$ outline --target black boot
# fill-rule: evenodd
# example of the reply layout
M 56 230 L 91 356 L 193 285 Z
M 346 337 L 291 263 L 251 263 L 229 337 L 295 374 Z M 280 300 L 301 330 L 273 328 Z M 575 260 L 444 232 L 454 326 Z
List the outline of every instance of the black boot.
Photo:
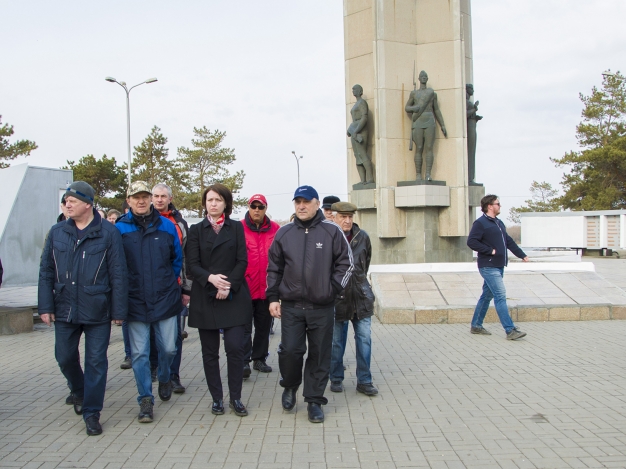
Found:
M 295 407 L 296 403 L 296 392 L 298 388 L 285 388 L 283 392 L 282 399 L 282 405 L 284 409 L 290 411 Z
M 95 415 L 93 415 L 85 419 L 86 428 L 86 432 L 88 436 L 100 435 L 102 432 L 102 428 L 99 422 L 99 418 Z
M 242 417 L 248 415 L 248 412 L 245 406 L 241 401 L 242 400 L 230 400 L 229 405 L 230 408 L 234 410 L 235 414 Z
M 315 423 L 322 423 L 324 420 L 324 413 L 322 409 L 320 404 L 314 403 L 309 403 L 307 408 L 308 412 L 308 418 L 310 422 Z
M 223 399 L 218 399 L 220 400 L 213 400 L 211 411 L 214 415 L 223 415 L 225 411 L 224 410 Z

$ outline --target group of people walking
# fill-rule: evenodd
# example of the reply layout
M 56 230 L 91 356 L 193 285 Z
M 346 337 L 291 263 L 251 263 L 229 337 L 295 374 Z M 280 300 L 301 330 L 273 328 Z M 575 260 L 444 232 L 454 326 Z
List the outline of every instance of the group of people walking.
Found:
M 330 377 L 332 392 L 343 392 L 344 367 L 343 363 L 349 320 L 355 329 L 357 364 L 357 391 L 371 396 L 377 394 L 370 371 L 371 331 L 374 297 L 366 276 L 371 258 L 371 244 L 366 233 L 352 221 L 357 206 L 331 197 L 324 200 L 323 211 L 317 191 L 312 186 L 299 186 L 294 195 L 295 218 L 282 228 L 266 216 L 267 199 L 259 193 L 250 198 L 244 220 L 231 220 L 233 196 L 221 183 L 210 186 L 202 193 L 203 221 L 188 227 L 173 205 L 171 189 L 163 183 L 151 188 L 143 181 L 134 181 L 127 191 L 128 213 L 106 220 L 94 207 L 94 188 L 79 180 L 69 186 L 63 197 L 65 219 L 53 226 L 46 239 L 40 265 L 38 309 L 43 323 L 55 323 L 55 356 L 71 391 L 65 402 L 84 418 L 88 436 L 101 434 L 100 416 L 103 406 L 108 366 L 107 353 L 112 323 L 125 324 L 131 353 L 125 363 L 132 366 L 138 391 L 139 423 L 153 422 L 151 350 L 157 364 L 158 397 L 167 402 L 173 393 L 186 391 L 180 382 L 182 336 L 181 315 L 189 313 L 189 326 L 198 328 L 206 380 L 212 399 L 212 414 L 225 414 L 224 393 L 220 376 L 219 353 L 221 333 L 227 358 L 229 406 L 239 417 L 249 415 L 242 398 L 243 378 L 250 376 L 251 368 L 265 373 L 273 370 L 266 362 L 272 318 L 281 318 L 281 341 L 278 351 L 283 408 L 293 410 L 301 384 L 310 422 L 323 422 L 324 393 Z M 81 335 L 85 336 L 84 370 L 80 364 L 79 345 Z

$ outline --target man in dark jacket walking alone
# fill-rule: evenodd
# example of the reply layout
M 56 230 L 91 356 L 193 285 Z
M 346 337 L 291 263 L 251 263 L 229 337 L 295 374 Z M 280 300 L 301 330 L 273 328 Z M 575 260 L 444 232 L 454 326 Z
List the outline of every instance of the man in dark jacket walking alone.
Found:
M 251 373 L 249 364 L 252 360 L 254 369 L 261 372 L 269 373 L 273 370 L 266 362 L 269 346 L 269 336 L 272 322 L 272 318 L 269 311 L 269 302 L 266 297 L 268 258 L 268 251 L 280 226 L 266 217 L 267 205 L 267 199 L 261 194 L 254 194 L 248 201 L 249 209 L 242 222 L 246 243 L 248 258 L 248 263 L 245 276 L 251 294 L 253 310 L 253 318 L 255 333 L 252 340 L 252 322 L 246 325 L 244 336 L 244 378 L 248 378 Z
M 303 380 L 303 357 L 308 347 L 308 354 L 304 370 L 304 399 L 308 404 L 308 419 L 314 423 L 324 422 L 324 414 L 321 406 L 327 403 L 324 393 L 329 375 L 334 319 L 334 300 L 345 288 L 353 270 L 352 253 L 345 237 L 338 226 L 332 221 L 326 220 L 321 210 L 317 191 L 309 186 L 301 186 L 295 191 L 294 200 L 296 215 L 293 222 L 282 227 L 276 235 L 269 254 L 267 297 L 270 303 L 270 312 L 274 318 L 281 318 L 281 342 L 278 352 L 281 377 L 280 383 L 283 388 L 282 405 L 285 410 L 292 410 L 296 403 L 296 392 Z
M 176 227 L 169 221 L 160 215 L 151 205 L 152 196 L 150 187 L 143 181 L 134 181 L 129 188 L 127 201 L 131 210 L 119 219 L 115 226 L 121 233 L 127 264 L 129 279 L 128 310 L 128 323 L 132 357 L 132 364 L 139 395 L 140 412 L 138 417 L 139 423 L 148 423 L 153 421 L 153 404 L 152 385 L 149 359 L 150 347 L 150 328 L 154 327 L 158 354 L 158 393 L 161 401 L 167 401 L 171 398 L 172 388 L 170 377 L 170 367 L 176 353 L 177 317 L 181 309 L 181 291 L 179 281 L 182 264 L 182 251 Z
M 38 295 L 38 312 L 43 322 L 49 326 L 55 322 L 55 356 L 61 370 L 67 381 L 71 393 L 65 403 L 73 404 L 75 413 L 84 415 L 87 435 L 97 435 L 103 433 L 99 420 L 104 400 L 108 367 L 107 352 L 111 329 L 111 320 L 118 324 L 127 317 L 127 274 L 125 257 L 120 234 L 113 225 L 103 220 L 94 207 L 94 189 L 86 182 L 76 181 L 70 185 L 65 194 L 65 203 L 70 218 L 53 226 L 47 236 L 40 264 Z M 84 373 L 80 365 L 79 344 L 82 333 L 85 337 Z
M 377 388 L 373 385 L 370 368 L 371 356 L 371 320 L 374 308 L 374 296 L 370 285 L 367 279 L 367 275 L 372 255 L 371 243 L 368 234 L 352 221 L 357 209 L 356 205 L 346 202 L 337 202 L 332 205 L 331 209 L 333 213 L 335 223 L 340 226 L 349 243 L 352 250 L 354 270 L 341 298 L 335 305 L 335 317 L 330 374 L 331 392 L 342 392 L 344 376 L 343 358 L 347 341 L 347 322 L 351 321 L 354 329 L 357 365 L 357 391 L 370 396 L 378 394 Z
M 478 266 L 480 274 L 484 278 L 483 291 L 475 309 L 471 325 L 471 334 L 477 334 L 490 335 L 491 333 L 483 327 L 483 322 L 492 299 L 494 299 L 496 311 L 509 340 L 517 340 L 527 335 L 516 328 L 510 316 L 506 300 L 506 292 L 503 280 L 504 267 L 508 265 L 508 250 L 527 263 L 529 259 L 524 252 L 507 233 L 504 223 L 496 216 L 500 214 L 501 208 L 497 195 L 487 195 L 481 199 L 481 209 L 484 214 L 474 222 L 467 241 L 467 246 L 478 253 Z

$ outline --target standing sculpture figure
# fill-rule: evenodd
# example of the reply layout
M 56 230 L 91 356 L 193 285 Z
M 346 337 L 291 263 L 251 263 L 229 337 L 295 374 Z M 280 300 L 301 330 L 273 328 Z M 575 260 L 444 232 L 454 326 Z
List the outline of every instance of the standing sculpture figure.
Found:
M 416 146 L 415 158 L 416 174 L 416 180 L 422 180 L 422 171 L 423 155 L 425 152 L 426 166 L 425 180 L 432 181 L 431 174 L 434 158 L 433 148 L 435 139 L 435 119 L 439 124 L 444 136 L 447 137 L 447 133 L 442 115 L 438 106 L 437 95 L 432 88 L 427 88 L 428 74 L 424 71 L 420 71 L 419 78 L 420 85 L 419 89 L 412 91 L 405 107 L 406 112 L 412 114 L 412 139 Z
M 347 134 L 351 139 L 352 148 L 356 159 L 357 168 L 362 184 L 374 183 L 374 174 L 371 159 L 367 154 L 367 143 L 368 133 L 367 129 L 368 111 L 368 103 L 362 98 L 363 88 L 357 84 L 352 87 L 353 95 L 358 99 L 350 111 L 353 121 L 348 128 Z
M 470 100 L 474 93 L 474 89 L 472 84 L 466 84 L 466 92 L 467 128 L 468 150 L 468 177 L 469 183 L 473 183 L 475 180 L 475 162 L 477 138 L 476 127 L 477 122 L 483 118 L 483 117 L 476 114 L 478 107 L 479 101 L 473 102 Z

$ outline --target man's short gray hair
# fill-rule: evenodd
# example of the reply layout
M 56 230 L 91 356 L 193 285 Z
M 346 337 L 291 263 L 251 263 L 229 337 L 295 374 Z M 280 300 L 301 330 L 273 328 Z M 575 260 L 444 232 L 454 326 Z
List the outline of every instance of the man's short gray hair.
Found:
M 152 188 L 152 192 L 153 194 L 156 189 L 166 189 L 168 193 L 169 197 L 173 197 L 173 194 L 171 188 L 167 185 L 163 183 L 158 183 Z

